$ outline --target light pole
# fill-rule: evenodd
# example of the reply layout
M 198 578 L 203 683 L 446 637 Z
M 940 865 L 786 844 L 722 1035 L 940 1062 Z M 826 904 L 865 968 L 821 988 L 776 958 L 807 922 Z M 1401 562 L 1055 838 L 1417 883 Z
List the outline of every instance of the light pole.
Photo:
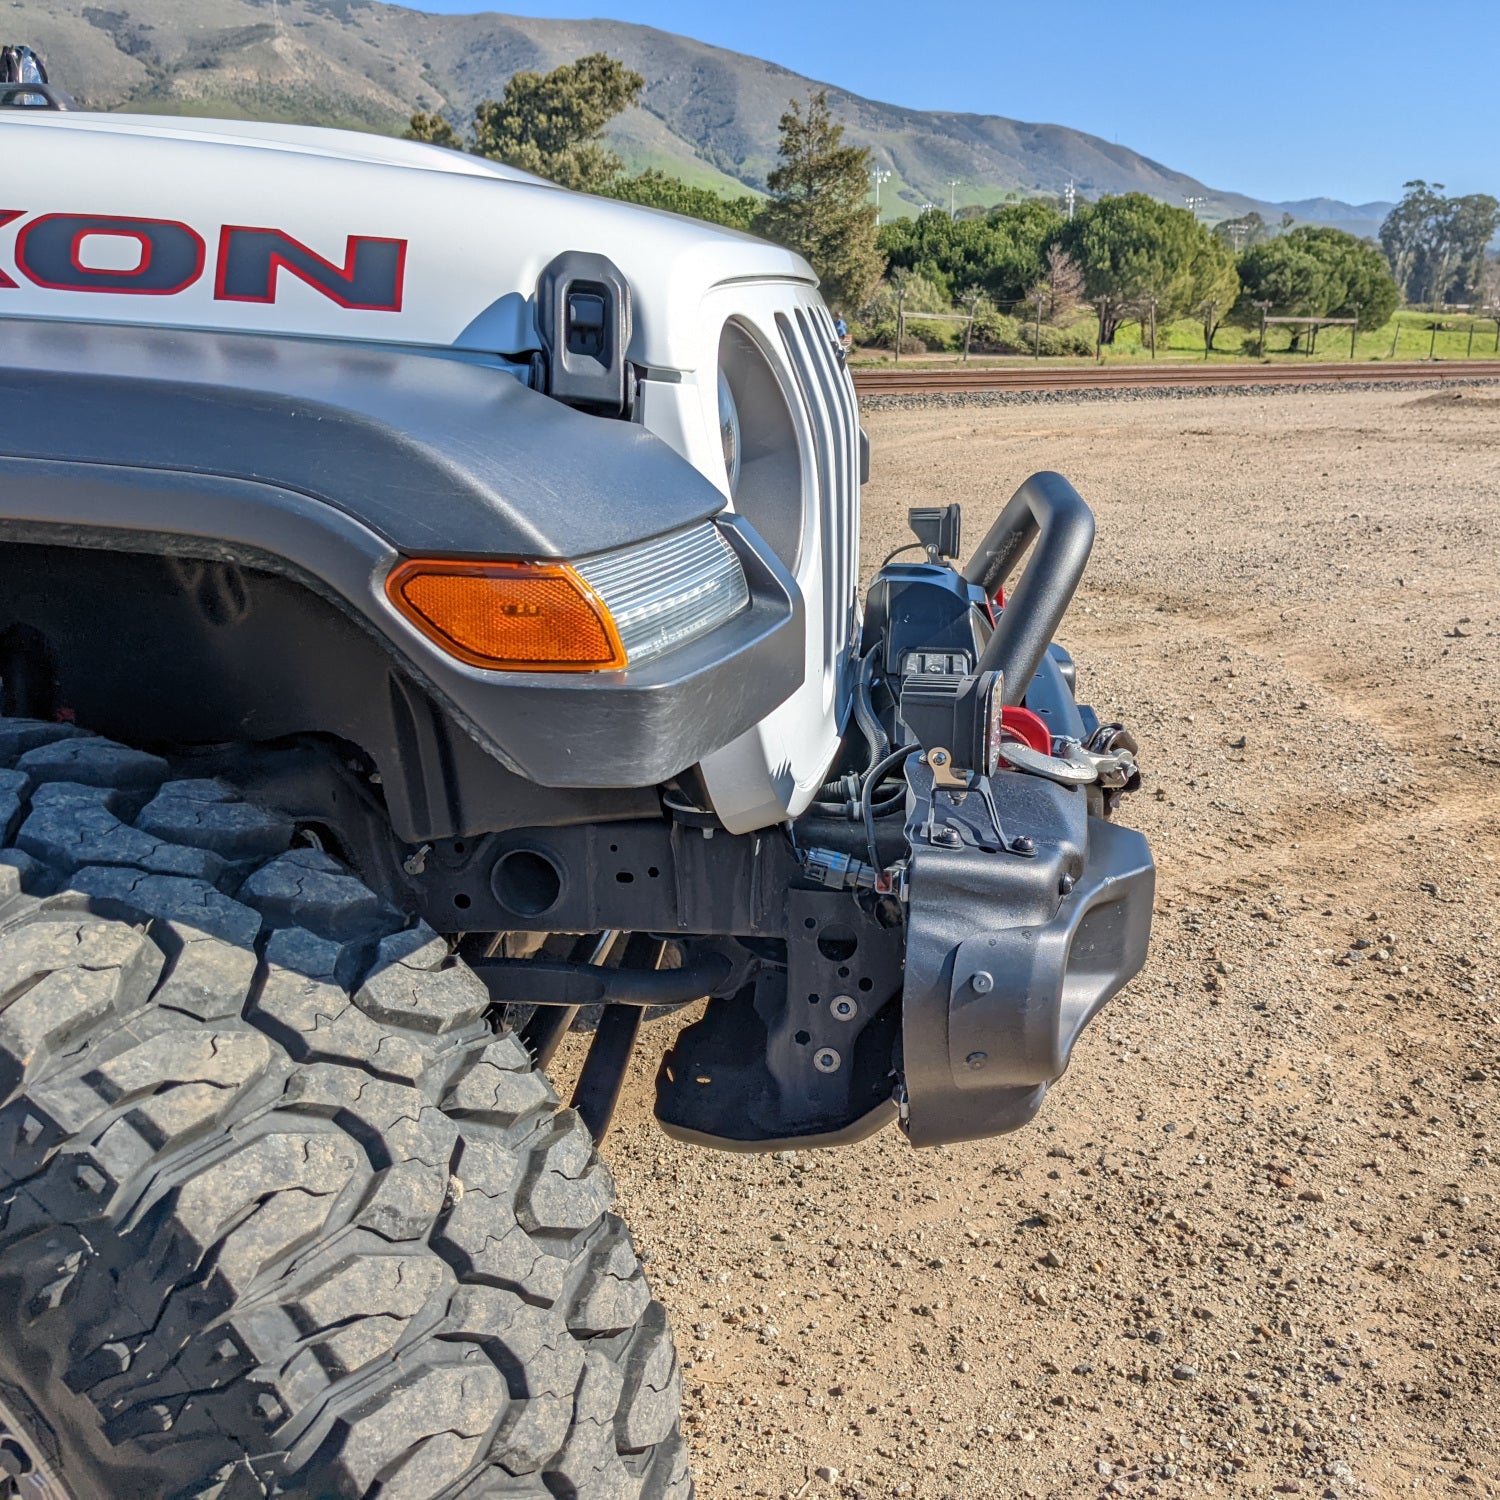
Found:
M 950 189 L 950 220 L 956 220 L 956 186 L 960 184 L 961 179 L 949 179 L 947 183 Z
M 1075 215 L 1077 192 L 1074 181 L 1070 178 L 1064 190 L 1064 195 L 1068 221 L 1073 220 Z
M 877 228 L 881 222 L 880 197 L 882 184 L 891 177 L 892 173 L 890 169 L 884 169 L 876 167 L 871 169 L 871 176 L 874 188 Z
M 1206 204 L 1206 197 L 1199 195 L 1184 195 L 1184 201 L 1190 212 L 1196 217 L 1199 212 Z

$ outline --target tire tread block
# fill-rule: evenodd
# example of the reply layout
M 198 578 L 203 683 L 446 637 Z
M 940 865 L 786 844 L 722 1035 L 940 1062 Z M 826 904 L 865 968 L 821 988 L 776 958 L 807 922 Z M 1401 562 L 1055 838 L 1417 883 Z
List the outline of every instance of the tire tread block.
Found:
M 372 969 L 354 996 L 356 1006 L 375 1021 L 387 1026 L 439 1035 L 482 1019 L 492 1003 L 484 983 L 468 968 L 450 964 L 449 946 L 424 924 L 415 928 L 388 936 L 379 943 Z
M 55 783 L 40 787 L 16 836 L 17 846 L 43 863 L 66 873 L 88 866 L 125 866 L 159 874 L 180 876 L 217 883 L 225 871 L 224 860 L 212 852 L 168 843 L 122 821 L 109 806 L 109 795 L 89 797 L 98 789 Z M 68 793 L 62 797 L 44 795 L 60 787 Z
M 10 767 L 25 753 L 38 747 L 69 739 L 88 737 L 85 731 L 72 724 L 38 720 L 13 718 L 0 720 L 0 763 Z
M 170 774 L 168 763 L 160 757 L 104 739 L 83 735 L 59 737 L 26 750 L 15 762 L 15 768 L 30 776 L 34 782 L 70 782 L 131 792 L 154 791 Z
M 257 861 L 274 857 L 287 849 L 296 828 L 290 819 L 239 800 L 230 784 L 217 779 L 167 781 L 134 821 L 137 828 L 164 841 L 210 852 L 230 862 Z
M 144 935 L 122 925 L 93 918 L 60 918 L 38 919 L 0 932 L 0 1101 L 7 1097 L 25 1072 L 34 1073 L 60 1049 L 72 1043 L 86 1028 L 111 1016 L 124 1014 L 146 1004 L 165 964 L 161 953 Z
M 320 850 L 298 848 L 279 855 L 252 874 L 239 889 L 239 899 L 261 913 L 270 927 L 303 927 L 326 939 L 347 940 L 369 935 L 376 930 L 401 925 L 400 918 L 377 895 Z

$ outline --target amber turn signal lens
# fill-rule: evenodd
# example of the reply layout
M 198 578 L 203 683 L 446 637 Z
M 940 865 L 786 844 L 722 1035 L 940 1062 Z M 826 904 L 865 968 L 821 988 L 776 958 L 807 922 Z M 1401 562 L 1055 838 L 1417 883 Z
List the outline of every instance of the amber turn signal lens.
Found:
M 567 565 L 421 560 L 405 561 L 392 570 L 386 582 L 387 596 L 402 615 L 445 652 L 470 665 L 492 669 L 534 671 L 581 671 L 623 668 L 628 662 L 612 617 L 600 597 Z

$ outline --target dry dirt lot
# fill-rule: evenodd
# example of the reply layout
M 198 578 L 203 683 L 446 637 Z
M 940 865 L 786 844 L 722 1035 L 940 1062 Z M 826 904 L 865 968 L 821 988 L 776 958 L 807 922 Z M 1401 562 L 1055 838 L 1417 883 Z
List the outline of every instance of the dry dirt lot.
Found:
M 1028 471 L 1061 469 L 1096 506 L 1100 527 L 1091 570 L 1062 635 L 1079 659 L 1082 696 L 1136 726 L 1149 779 L 1123 815 L 1150 836 L 1161 870 L 1150 967 L 1094 1024 L 1035 1125 L 1010 1138 L 916 1154 L 894 1130 L 855 1148 L 758 1159 L 706 1153 L 669 1143 L 649 1122 L 656 1049 L 641 1049 L 607 1156 L 687 1363 L 688 1426 L 702 1497 L 972 1497 L 1125 1495 L 1494 1495 L 1499 1488 L 1500 1168 L 1500 867 L 1500 391 L 1455 398 L 1390 391 L 870 412 L 876 463 L 866 498 L 866 559 L 903 540 L 907 505 L 962 499 L 972 541 Z

